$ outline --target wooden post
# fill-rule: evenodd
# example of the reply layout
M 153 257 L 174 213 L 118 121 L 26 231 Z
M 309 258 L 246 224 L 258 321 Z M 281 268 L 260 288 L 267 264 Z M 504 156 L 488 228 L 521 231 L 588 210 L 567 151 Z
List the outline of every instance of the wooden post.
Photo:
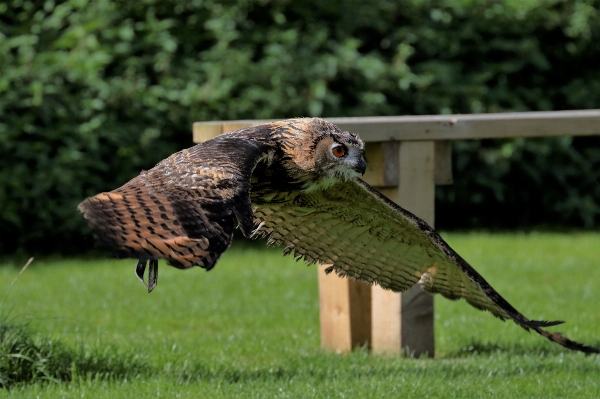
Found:
M 378 285 L 372 288 L 372 350 L 377 353 L 399 354 L 403 353 L 417 357 L 426 354 L 431 357 L 434 355 L 433 296 L 424 292 L 420 287 L 415 286 L 401 294 L 381 289 Z M 399 186 L 392 188 L 381 188 L 382 193 L 408 210 L 420 217 L 433 226 L 434 220 L 435 164 L 435 145 L 433 141 L 401 142 L 399 149 Z

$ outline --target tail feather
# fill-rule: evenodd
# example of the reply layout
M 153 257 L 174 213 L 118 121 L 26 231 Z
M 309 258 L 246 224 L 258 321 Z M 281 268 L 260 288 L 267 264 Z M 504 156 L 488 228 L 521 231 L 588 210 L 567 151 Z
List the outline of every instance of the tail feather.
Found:
M 524 323 L 528 326 L 533 328 L 538 327 L 548 327 L 563 324 L 566 322 L 560 320 L 552 321 L 546 321 L 540 320 L 542 321 L 534 320 L 528 320 L 528 322 Z
M 186 235 L 172 204 L 166 197 L 152 193 L 136 178 L 119 189 L 91 197 L 82 202 L 78 208 L 89 222 L 95 234 L 98 246 L 114 250 L 117 256 L 150 260 L 164 258 L 172 265 L 179 268 L 187 268 L 197 265 L 207 269 L 213 268 L 220 254 L 210 252 L 208 238 L 204 237 L 191 239 Z

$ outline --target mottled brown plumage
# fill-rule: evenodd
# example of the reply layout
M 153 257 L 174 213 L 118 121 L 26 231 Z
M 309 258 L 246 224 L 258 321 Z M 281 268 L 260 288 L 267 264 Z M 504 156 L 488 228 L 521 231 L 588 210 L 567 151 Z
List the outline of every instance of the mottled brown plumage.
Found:
M 79 207 L 94 229 L 100 246 L 116 248 L 120 256 L 138 258 L 137 275 L 142 279 L 147 262 L 150 262 L 149 291 L 156 285 L 158 258 L 164 258 L 175 267 L 188 268 L 196 265 L 210 270 L 230 244 L 234 227 L 238 225 L 247 237 L 267 236 L 270 244 L 284 246 L 284 252 L 312 263 L 330 264 L 328 271 L 396 291 L 403 291 L 417 284 L 430 293 L 438 293 L 452 300 L 463 298 L 477 309 L 486 310 L 503 320 L 510 319 L 525 329 L 530 329 L 567 348 L 588 353 L 600 353 L 598 349 L 569 340 L 558 333 L 551 333 L 541 328 L 562 323 L 529 320 L 507 302 L 425 222 L 392 202 L 360 179 L 365 169 L 364 144 L 359 137 L 320 119 L 306 118 L 265 124 L 226 134 L 173 155 L 116 190 L 86 199 Z

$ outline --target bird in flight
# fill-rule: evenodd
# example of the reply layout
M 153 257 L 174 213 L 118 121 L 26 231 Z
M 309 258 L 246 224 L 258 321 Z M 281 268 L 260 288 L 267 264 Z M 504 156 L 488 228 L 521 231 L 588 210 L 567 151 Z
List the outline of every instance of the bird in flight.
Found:
M 418 284 L 428 293 L 438 293 L 451 300 L 464 299 L 475 308 L 488 311 L 502 320 L 510 319 L 526 330 L 533 330 L 552 341 L 570 349 L 590 353 L 600 353 L 599 349 L 573 341 L 556 332 L 543 329 L 563 322 L 530 320 L 520 313 L 492 288 L 480 274 L 464 260 L 425 222 L 387 198 L 359 178 L 365 173 L 364 142 L 357 136 L 319 118 L 299 118 L 249 127 L 225 134 L 172 155 L 117 189 L 87 198 L 78 207 L 93 228 L 98 246 L 116 249 L 117 256 L 137 258 L 136 274 L 150 291 L 157 285 L 158 259 L 163 258 L 172 266 L 183 269 L 199 266 L 210 271 L 231 242 L 234 228 L 239 227 L 246 237 L 267 237 L 270 245 L 284 246 L 284 254 L 291 254 L 308 262 L 329 265 L 326 271 L 399 292 Z M 148 264 L 148 283 L 144 283 L 144 274 Z

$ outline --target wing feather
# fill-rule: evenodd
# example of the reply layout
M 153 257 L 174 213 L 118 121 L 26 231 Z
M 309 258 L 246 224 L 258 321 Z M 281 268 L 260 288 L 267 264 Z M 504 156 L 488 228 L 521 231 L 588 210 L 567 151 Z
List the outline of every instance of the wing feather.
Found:
M 530 320 L 521 314 L 501 296 L 428 225 L 420 219 L 391 201 L 360 179 L 337 183 L 325 189 L 307 192 L 293 191 L 277 195 L 277 202 L 271 202 L 268 188 L 263 181 L 252 192 L 252 203 L 255 209 L 255 220 L 260 225 L 255 234 L 269 236 L 269 244 L 285 246 L 285 252 L 312 263 L 331 264 L 330 268 L 340 276 L 356 279 L 396 291 L 404 291 L 418 283 L 427 292 L 440 294 L 452 300 L 464 299 L 477 309 L 488 311 L 502 320 L 510 319 L 527 330 L 532 329 L 550 340 L 568 348 L 590 353 L 600 353 L 598 349 L 569 340 L 558 333 L 552 333 L 540 328 L 562 323 Z
M 271 129 L 264 126 L 258 126 L 223 135 L 204 143 L 179 152 L 162 161 L 149 171 L 145 171 L 118 189 L 86 199 L 78 207 L 94 229 L 99 246 L 115 249 L 119 257 L 132 257 L 142 260 L 165 258 L 175 267 L 188 268 L 197 265 L 209 270 L 213 267 L 223 252 L 229 247 L 235 226 L 238 225 L 247 235 L 252 231 L 254 223 L 249 191 L 252 172 L 258 162 L 269 156 L 275 145 L 269 141 Z

